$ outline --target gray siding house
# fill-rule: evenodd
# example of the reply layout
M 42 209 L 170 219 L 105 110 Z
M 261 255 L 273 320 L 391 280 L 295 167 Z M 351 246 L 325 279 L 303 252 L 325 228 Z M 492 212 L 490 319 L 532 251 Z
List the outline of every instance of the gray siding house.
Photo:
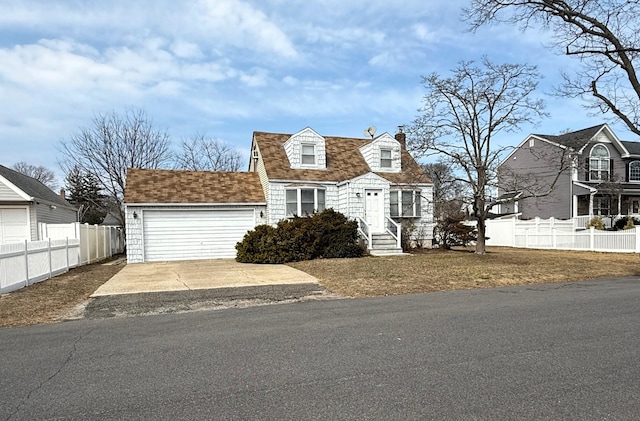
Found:
M 498 169 L 500 194 L 504 198 L 511 198 L 500 205 L 499 213 L 519 213 L 524 220 L 536 217 L 566 219 L 579 216 L 605 216 L 640 215 L 640 142 L 621 141 L 607 124 L 604 124 L 560 135 L 531 134 L 515 150 L 502 161 Z
M 65 223 L 78 222 L 77 209 L 62 197 L 37 180 L 0 165 L 0 244 L 5 243 L 21 242 L 26 240 L 33 241 L 39 240 L 38 235 L 38 223 Z

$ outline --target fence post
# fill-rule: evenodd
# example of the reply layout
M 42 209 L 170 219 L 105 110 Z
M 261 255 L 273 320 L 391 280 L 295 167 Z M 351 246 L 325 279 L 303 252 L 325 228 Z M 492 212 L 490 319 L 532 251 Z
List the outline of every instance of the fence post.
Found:
M 635 227 L 635 251 L 636 253 L 640 253 L 640 229 L 639 227 Z
M 99 227 L 96 223 L 94 226 L 95 234 L 95 244 L 96 256 L 96 260 L 100 260 L 99 253 Z
M 28 255 L 28 247 L 27 249 L 28 240 L 24 240 L 24 247 L 25 267 L 25 287 L 29 285 L 29 274 Z
M 590 229 L 590 250 L 593 251 L 594 251 L 595 247 L 595 227 L 591 226 Z
M 67 236 L 66 239 L 65 251 L 66 257 L 66 269 L 68 272 L 70 268 L 69 265 L 69 239 Z
M 49 275 L 48 279 L 52 278 L 52 257 L 51 242 L 51 238 L 48 238 L 48 253 L 49 271 Z

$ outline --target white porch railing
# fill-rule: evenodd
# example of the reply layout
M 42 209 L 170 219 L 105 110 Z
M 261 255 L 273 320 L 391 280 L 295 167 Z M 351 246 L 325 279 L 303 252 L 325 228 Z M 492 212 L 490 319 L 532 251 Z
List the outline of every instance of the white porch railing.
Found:
M 361 218 L 360 217 L 356 217 L 356 219 L 358 223 L 358 231 L 365 240 L 367 243 L 367 249 L 371 249 L 372 247 L 372 241 L 371 230 L 369 224 Z
M 385 228 L 388 233 L 396 240 L 396 247 L 401 249 L 401 225 L 397 223 L 390 218 L 385 216 Z

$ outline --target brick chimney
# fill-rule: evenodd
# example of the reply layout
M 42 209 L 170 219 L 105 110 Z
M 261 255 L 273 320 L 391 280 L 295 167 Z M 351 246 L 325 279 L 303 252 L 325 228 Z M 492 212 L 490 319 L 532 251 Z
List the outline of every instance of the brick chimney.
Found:
M 406 134 L 403 132 L 404 126 L 400 125 L 399 127 L 398 125 L 398 131 L 395 135 L 395 139 L 401 144 L 402 149 L 406 149 Z
M 66 200 L 66 193 L 64 189 L 61 189 L 60 192 L 60 197 L 64 200 Z

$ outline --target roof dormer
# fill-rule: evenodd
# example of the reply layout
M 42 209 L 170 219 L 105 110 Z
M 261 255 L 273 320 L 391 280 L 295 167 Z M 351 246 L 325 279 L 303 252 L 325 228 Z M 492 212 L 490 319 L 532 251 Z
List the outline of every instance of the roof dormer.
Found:
M 292 135 L 284 144 L 284 148 L 290 164 L 290 167 L 294 169 L 326 169 L 326 162 L 325 139 L 312 129 L 308 127 L 301 131 Z
M 401 144 L 393 137 L 389 133 L 385 133 L 373 139 L 370 143 L 360 147 L 360 151 L 372 172 L 386 172 L 397 173 L 401 172 Z

